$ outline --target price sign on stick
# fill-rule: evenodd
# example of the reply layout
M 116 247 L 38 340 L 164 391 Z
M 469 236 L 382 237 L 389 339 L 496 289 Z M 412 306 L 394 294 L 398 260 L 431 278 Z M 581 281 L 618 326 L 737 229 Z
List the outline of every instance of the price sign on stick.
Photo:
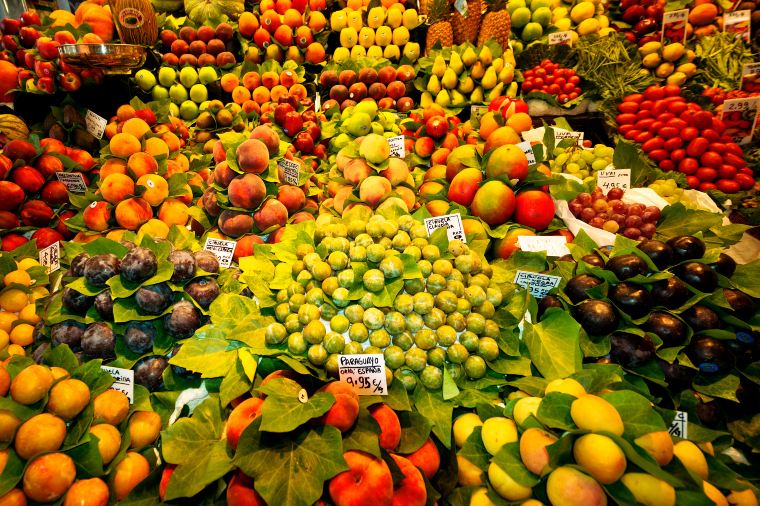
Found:
M 348 383 L 357 389 L 359 395 L 387 395 L 388 391 L 386 381 L 384 356 L 381 354 L 356 354 L 354 355 L 342 355 L 338 356 L 339 374 L 340 380 Z
M 82 174 L 78 172 L 56 172 L 56 178 L 66 186 L 67 191 L 74 193 L 85 193 L 87 188 Z
M 466 243 L 466 237 L 463 228 L 463 224 L 459 213 L 453 214 L 424 219 L 424 224 L 429 235 L 438 228 L 447 227 L 447 236 L 449 240 L 459 240 Z
M 515 145 L 520 148 L 525 154 L 528 160 L 528 165 L 532 165 L 536 164 L 536 160 L 534 152 L 531 144 L 529 141 L 524 141 Z
M 107 125 L 107 120 L 88 109 L 85 115 L 85 122 L 87 131 L 92 135 L 98 139 L 102 139 L 105 129 Z
M 752 97 L 748 98 L 730 99 L 724 102 L 721 117 L 726 127 L 725 133 L 730 136 L 738 144 L 747 144 L 751 142 L 757 125 L 758 110 L 760 109 L 760 97 Z
M 686 26 L 688 18 L 688 8 L 674 11 L 666 12 L 663 15 L 661 38 L 662 44 L 666 44 L 680 42 L 681 44 L 685 44 L 686 36 Z
M 204 249 L 213 253 L 218 259 L 221 267 L 227 268 L 230 267 L 236 246 L 236 241 L 230 241 L 208 237 L 204 245 Z
M 750 93 L 760 92 L 760 62 L 753 63 L 743 65 L 742 75 L 741 90 Z
M 564 31 L 560 32 L 556 32 L 549 34 L 548 41 L 549 45 L 555 45 L 559 44 L 572 45 L 572 40 L 571 31 Z
M 673 421 L 668 431 L 670 435 L 671 435 L 685 439 L 688 439 L 688 434 L 687 430 L 688 424 L 688 413 L 680 411 L 676 411 L 676 416 Z
M 570 253 L 567 247 L 567 242 L 565 236 L 518 236 L 518 246 L 524 251 L 538 252 L 545 251 L 548 257 L 560 257 Z
M 728 12 L 724 13 L 723 29 L 724 33 L 732 33 L 748 42 L 750 41 L 751 10 L 742 10 L 740 11 Z
M 278 163 L 278 165 L 283 171 L 284 176 L 283 177 L 285 183 L 295 186 L 299 186 L 300 171 L 300 167 L 298 163 L 291 160 L 281 159 Z
M 56 242 L 45 248 L 39 251 L 39 261 L 41 265 L 46 267 L 48 275 L 60 269 L 60 242 L 56 241 Z
M 517 285 L 528 289 L 533 296 L 537 299 L 541 299 L 548 295 L 550 291 L 558 286 L 561 280 L 559 276 L 548 275 L 525 271 L 518 270 L 513 281 Z
M 609 190 L 613 188 L 620 188 L 624 190 L 630 189 L 631 171 L 630 169 L 605 169 L 597 172 L 597 186 L 602 189 L 603 193 L 606 195 Z
M 134 403 L 134 370 L 105 366 L 101 366 L 102 370 L 109 373 L 114 378 L 114 382 L 111 386 L 110 389 L 122 392 L 128 397 L 130 403 Z
M 390 157 L 401 158 L 405 158 L 405 137 L 402 135 L 389 138 L 388 141 L 390 148 Z

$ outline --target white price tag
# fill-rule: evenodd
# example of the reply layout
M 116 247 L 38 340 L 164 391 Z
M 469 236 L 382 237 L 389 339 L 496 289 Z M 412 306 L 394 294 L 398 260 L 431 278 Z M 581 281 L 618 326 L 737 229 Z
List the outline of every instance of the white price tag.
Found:
M 339 374 L 340 380 L 349 383 L 357 390 L 359 395 L 387 395 L 388 391 L 386 381 L 384 356 L 381 354 L 355 354 L 353 355 L 342 355 L 338 356 Z
M 732 33 L 741 38 L 749 42 L 750 38 L 751 10 L 739 10 L 741 11 L 727 12 L 724 13 L 723 29 L 724 33 Z
M 47 273 L 49 274 L 59 270 L 60 268 L 60 242 L 56 241 L 56 242 L 45 248 L 39 251 L 39 263 L 47 268 Z
M 471 108 L 470 116 L 472 120 L 480 120 L 488 111 L 488 106 L 482 105 L 472 105 Z
M 760 62 L 754 62 L 756 63 L 744 64 L 742 72 L 742 80 L 740 90 L 751 93 L 760 92 Z
M 760 108 L 760 97 L 752 97 L 748 98 L 730 99 L 724 102 L 721 114 L 721 119 L 726 126 L 725 134 L 730 135 L 735 143 L 739 144 L 746 144 L 751 142 L 757 125 L 758 111 Z
M 631 169 L 615 169 L 608 165 L 608 168 L 597 172 L 597 185 L 603 192 L 606 195 L 609 190 L 613 188 L 620 188 L 624 190 L 630 190 L 631 173 Z
M 390 146 L 390 157 L 403 158 L 405 157 L 405 138 L 402 134 L 401 136 L 397 136 L 388 138 L 388 142 Z
M 314 103 L 315 111 L 319 112 L 321 109 L 321 97 L 319 93 L 316 93 L 315 100 L 314 98 Z
M 518 236 L 518 244 L 521 250 L 532 252 L 540 252 L 545 251 L 548 257 L 560 257 L 570 253 L 567 247 L 567 242 L 565 236 Z
M 87 188 L 82 174 L 78 172 L 56 172 L 55 174 L 57 179 L 64 184 L 69 192 L 76 193 L 85 193 Z
M 463 229 L 463 225 L 460 212 L 453 214 L 424 219 L 424 224 L 428 232 L 428 236 L 435 230 L 439 228 L 446 227 L 447 229 L 447 236 L 449 240 L 459 240 L 466 244 L 466 237 Z
M 229 268 L 232 262 L 233 255 L 236 247 L 236 241 L 225 240 L 208 237 L 204 245 L 204 249 L 213 253 L 218 259 L 221 267 Z
M 569 131 L 561 128 L 553 127 L 555 136 L 555 142 L 558 143 L 564 139 L 570 138 L 571 139 L 576 139 L 578 145 L 582 145 L 582 143 L 584 136 L 584 132 L 579 132 Z
M 687 9 L 683 9 L 679 10 L 666 12 L 663 15 L 661 38 L 661 43 L 672 43 L 676 42 L 685 43 L 686 35 L 686 27 L 689 10 Z
M 282 159 L 278 162 L 278 166 L 283 170 L 284 176 L 283 178 L 285 183 L 291 185 L 295 186 L 299 186 L 300 172 L 300 167 L 298 163 L 291 160 Z
M 563 31 L 561 32 L 556 32 L 549 34 L 548 42 L 550 46 L 551 45 L 563 44 L 572 45 L 572 40 L 571 31 Z
M 98 139 L 102 139 L 107 124 L 107 120 L 88 109 L 86 112 L 85 117 L 86 128 L 89 133 Z
M 558 286 L 562 277 L 518 270 L 513 281 L 517 285 L 528 289 L 532 295 L 537 299 L 541 299 L 548 295 L 550 291 Z
M 519 143 L 515 145 L 522 150 L 526 156 L 528 160 L 528 165 L 532 165 L 536 164 L 536 160 L 534 152 L 530 141 L 526 141 Z
M 110 389 L 122 392 L 128 397 L 130 403 L 134 403 L 134 371 L 130 369 L 125 369 L 106 366 L 101 366 L 102 370 L 107 371 L 114 379 L 114 383 L 111 385 Z
M 685 439 L 688 439 L 687 425 L 688 423 L 688 413 L 680 411 L 676 411 L 676 416 L 671 425 L 668 431 L 670 435 L 678 437 Z

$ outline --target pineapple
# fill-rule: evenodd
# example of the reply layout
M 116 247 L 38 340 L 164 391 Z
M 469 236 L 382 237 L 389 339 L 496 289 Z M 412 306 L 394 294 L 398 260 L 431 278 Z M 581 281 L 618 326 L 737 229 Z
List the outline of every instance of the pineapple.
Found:
M 450 21 L 450 12 L 448 0 L 433 0 L 430 11 L 429 18 L 430 25 L 426 37 L 426 45 L 425 52 L 427 55 L 438 41 L 442 47 L 451 47 L 453 44 L 453 33 Z
M 475 43 L 477 39 L 480 27 L 482 14 L 482 5 L 481 0 L 468 0 L 466 4 L 467 6 L 466 13 L 464 16 L 455 8 L 451 18 L 455 44 L 459 45 L 466 42 Z
M 511 25 L 510 16 L 506 9 L 506 2 L 503 0 L 486 0 L 488 7 L 488 11 L 484 17 L 481 25 L 477 43 L 481 48 L 487 40 L 493 38 L 506 50 L 509 44 L 509 38 Z

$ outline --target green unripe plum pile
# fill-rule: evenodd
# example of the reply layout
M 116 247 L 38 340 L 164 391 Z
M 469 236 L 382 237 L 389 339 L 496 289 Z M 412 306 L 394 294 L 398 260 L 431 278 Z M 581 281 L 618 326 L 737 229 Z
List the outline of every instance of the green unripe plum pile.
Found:
M 614 148 L 601 144 L 597 144 L 591 149 L 583 149 L 579 147 L 572 147 L 568 148 L 560 147 L 556 147 L 553 152 L 555 158 L 551 163 L 551 170 L 554 172 L 561 172 L 573 175 L 582 179 L 591 178 L 595 173 L 608 167 L 612 162 Z

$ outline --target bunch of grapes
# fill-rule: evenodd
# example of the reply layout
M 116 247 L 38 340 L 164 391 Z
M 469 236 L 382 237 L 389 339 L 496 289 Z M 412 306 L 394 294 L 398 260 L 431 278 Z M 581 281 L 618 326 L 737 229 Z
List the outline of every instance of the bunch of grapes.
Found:
M 681 201 L 684 190 L 678 187 L 674 179 L 665 179 L 661 180 L 656 180 L 647 187 L 654 191 L 665 200 L 671 204 Z
M 576 146 L 568 148 L 556 147 L 553 152 L 555 159 L 550 162 L 552 171 L 568 173 L 585 180 L 591 178 L 595 172 L 602 170 L 612 164 L 614 149 L 603 144 L 597 144 L 591 149 L 586 149 Z
M 545 59 L 538 65 L 533 68 L 523 72 L 524 81 L 522 85 L 522 92 L 525 94 L 532 91 L 545 93 L 557 96 L 557 101 L 562 104 L 575 99 L 582 93 L 580 86 L 581 79 L 576 73 L 574 69 L 562 67 L 548 59 Z
M 592 193 L 582 192 L 569 202 L 569 209 L 575 217 L 595 227 L 613 233 L 617 233 L 622 230 L 622 234 L 628 238 L 637 240 L 652 239 L 655 233 L 657 221 L 660 217 L 660 210 L 655 206 L 648 206 L 638 203 L 629 204 L 622 201 L 624 190 L 617 188 L 610 189 L 605 196 L 600 188 L 595 188 Z

